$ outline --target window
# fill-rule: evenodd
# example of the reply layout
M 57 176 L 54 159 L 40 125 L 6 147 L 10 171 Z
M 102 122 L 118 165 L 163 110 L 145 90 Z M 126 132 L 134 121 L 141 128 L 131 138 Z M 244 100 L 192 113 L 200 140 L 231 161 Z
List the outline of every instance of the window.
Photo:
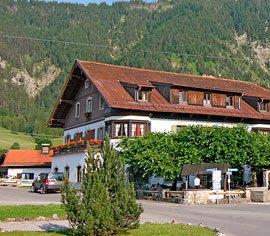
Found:
M 260 103 L 259 104 L 259 110 L 263 112 L 267 112 L 268 110 L 268 102 L 262 102 Z
M 64 170 L 64 175 L 67 180 L 69 179 L 69 173 L 70 175 L 69 171 L 69 167 L 67 165 Z
M 102 110 L 105 108 L 105 102 L 103 98 L 101 97 L 103 96 L 100 96 L 99 103 L 99 109 Z
M 185 90 L 181 90 L 183 91 L 179 91 L 179 103 L 186 103 L 187 101 L 187 91 Z
M 150 91 L 142 90 L 137 90 L 136 93 L 136 100 L 139 101 L 149 101 L 150 99 Z
M 104 139 L 104 129 L 105 128 L 102 127 L 98 128 L 97 133 L 97 139 L 102 140 Z
M 82 179 L 82 170 L 81 166 L 78 166 L 77 169 L 77 182 L 80 183 Z
M 71 140 L 71 135 L 69 134 L 65 136 L 65 143 L 69 143 Z
M 144 135 L 145 131 L 145 124 L 135 123 L 133 123 L 132 126 L 132 137 L 138 137 Z
M 77 102 L 76 105 L 75 112 L 75 116 L 77 119 L 80 115 L 80 102 Z
M 115 136 L 118 137 L 128 136 L 128 124 L 126 123 L 117 123 L 119 124 L 115 124 Z
M 226 107 L 233 107 L 234 105 L 233 100 L 233 96 L 227 95 L 226 98 Z
M 89 97 L 86 101 L 86 113 L 91 113 L 92 111 L 92 98 Z
M 84 84 L 85 86 L 84 85 L 85 89 L 86 89 L 90 88 L 89 87 L 90 82 L 89 79 L 86 79 Z
M 34 179 L 34 173 L 22 173 L 22 179 L 26 179 L 30 180 Z
M 204 99 L 203 104 L 206 106 L 211 106 L 211 93 L 204 93 Z

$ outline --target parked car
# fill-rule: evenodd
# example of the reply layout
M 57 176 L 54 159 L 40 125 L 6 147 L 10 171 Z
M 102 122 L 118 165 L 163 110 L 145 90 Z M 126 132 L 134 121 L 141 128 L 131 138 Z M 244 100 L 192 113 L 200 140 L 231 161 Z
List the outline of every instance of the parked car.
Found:
M 47 192 L 55 192 L 60 190 L 63 183 L 64 178 L 64 174 L 61 172 L 56 172 L 54 173 L 40 173 L 37 178 L 33 181 L 32 188 L 31 187 L 32 192 L 36 192 L 39 191 L 43 194 Z

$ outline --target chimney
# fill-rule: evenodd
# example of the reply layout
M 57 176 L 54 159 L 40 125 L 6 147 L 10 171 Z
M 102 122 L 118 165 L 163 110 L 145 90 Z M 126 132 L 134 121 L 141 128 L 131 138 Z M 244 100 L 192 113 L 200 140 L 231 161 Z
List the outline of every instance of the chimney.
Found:
M 49 154 L 50 146 L 50 144 L 41 144 L 41 153 L 44 154 Z

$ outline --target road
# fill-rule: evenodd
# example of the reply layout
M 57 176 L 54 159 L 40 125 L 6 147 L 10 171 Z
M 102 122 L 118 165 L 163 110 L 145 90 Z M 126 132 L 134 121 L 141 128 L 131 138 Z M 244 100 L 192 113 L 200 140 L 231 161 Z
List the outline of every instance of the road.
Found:
M 155 222 L 159 223 L 166 222 L 170 222 L 173 220 L 177 223 L 188 223 L 199 224 L 201 223 L 212 228 L 218 228 L 228 236 L 266 236 L 270 235 L 270 204 L 243 204 L 221 205 L 185 205 L 166 203 L 147 201 L 140 201 L 144 208 L 144 212 L 141 218 L 142 222 Z M 36 193 L 31 193 L 26 190 L 14 188 L 0 187 L 0 204 L 38 204 L 59 203 L 60 199 L 60 194 L 49 194 L 43 195 Z M 22 230 L 24 229 L 19 227 L 27 227 L 27 222 L 23 224 L 18 223 L 12 227 L 14 229 Z
M 53 203 L 60 202 L 60 194 L 49 193 L 49 194 L 32 193 L 27 189 L 21 189 L 13 187 L 6 187 L 0 186 L 0 205 L 12 205 L 17 204 L 15 205 L 22 204 L 48 204 Z

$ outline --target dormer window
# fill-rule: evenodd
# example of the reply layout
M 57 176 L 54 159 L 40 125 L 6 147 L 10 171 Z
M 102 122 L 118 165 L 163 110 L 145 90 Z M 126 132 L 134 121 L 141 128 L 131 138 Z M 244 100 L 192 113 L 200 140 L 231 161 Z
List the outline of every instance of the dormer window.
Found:
M 227 95 L 226 98 L 226 107 L 230 107 L 229 108 L 234 106 L 234 101 L 233 103 L 234 98 L 233 100 L 234 97 L 230 95 Z
M 179 91 L 179 103 L 186 103 L 187 101 L 187 90 L 183 90 Z
M 204 106 L 211 106 L 211 93 L 204 93 L 204 98 L 203 102 Z
M 268 102 L 260 102 L 259 105 L 259 111 L 263 112 L 267 112 L 268 110 Z
M 75 116 L 76 118 L 80 117 L 80 102 L 77 102 L 75 108 Z
M 90 83 L 89 79 L 86 79 L 84 84 L 84 88 L 87 89 L 89 88 Z
M 139 89 L 140 90 L 136 90 L 136 100 L 139 101 L 150 101 L 150 97 L 151 91 L 147 90 L 143 90 Z

